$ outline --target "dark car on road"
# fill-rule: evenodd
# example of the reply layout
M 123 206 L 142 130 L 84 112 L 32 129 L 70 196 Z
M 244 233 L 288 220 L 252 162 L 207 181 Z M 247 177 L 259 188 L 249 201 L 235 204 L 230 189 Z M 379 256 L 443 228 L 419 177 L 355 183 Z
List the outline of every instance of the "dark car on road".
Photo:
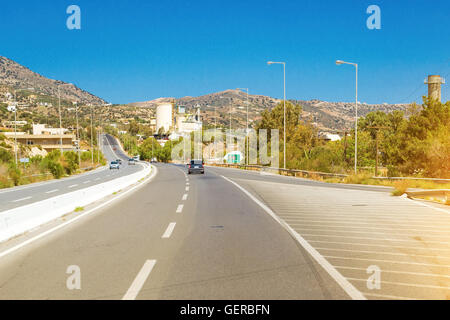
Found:
M 191 160 L 189 164 L 188 165 L 188 174 L 195 173 L 199 173 L 204 174 L 204 168 L 203 161 L 201 160 Z
M 122 164 L 122 160 L 118 158 L 117 160 L 116 158 L 116 162 L 120 164 Z

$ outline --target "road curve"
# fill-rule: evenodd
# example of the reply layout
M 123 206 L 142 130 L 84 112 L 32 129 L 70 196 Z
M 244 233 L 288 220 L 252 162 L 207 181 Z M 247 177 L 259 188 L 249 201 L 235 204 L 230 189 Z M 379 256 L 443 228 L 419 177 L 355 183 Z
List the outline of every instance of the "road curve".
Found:
M 0 190 L 0 212 L 50 198 L 59 195 L 88 187 L 97 184 L 112 180 L 125 175 L 128 175 L 143 169 L 141 165 L 128 165 L 128 156 L 123 153 L 116 139 L 109 135 L 102 135 L 103 143 L 102 150 L 108 162 L 119 158 L 123 160 L 123 164 L 119 170 L 109 170 L 108 166 L 95 170 L 74 176 L 21 186 L 13 188 Z

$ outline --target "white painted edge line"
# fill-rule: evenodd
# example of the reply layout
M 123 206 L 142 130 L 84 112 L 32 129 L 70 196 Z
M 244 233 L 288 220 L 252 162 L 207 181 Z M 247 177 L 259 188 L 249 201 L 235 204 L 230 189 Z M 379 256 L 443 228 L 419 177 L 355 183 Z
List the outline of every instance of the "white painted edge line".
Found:
M 156 263 L 156 260 L 147 260 L 144 264 L 128 290 L 124 296 L 123 296 L 122 300 L 135 300 L 135 299 L 139 293 L 152 270 Z
M 282 220 L 267 206 L 238 184 L 231 180 L 223 176 L 220 176 L 231 183 L 241 190 L 245 194 L 261 207 L 267 213 L 276 221 L 288 231 L 297 241 L 325 270 L 341 287 L 352 299 L 357 300 L 366 300 L 366 297 L 358 290 L 343 276 L 315 249 L 299 234 L 288 225 Z
M 184 205 L 183 204 L 179 204 L 181 205 L 178 205 L 176 212 L 177 213 L 181 213 L 183 209 Z
M 0 258 L 1 258 L 20 249 L 21 248 L 38 240 L 80 219 L 111 203 L 112 202 L 117 200 L 121 198 L 131 192 L 135 189 L 142 186 L 144 184 L 138 184 L 124 192 L 119 194 L 113 198 L 85 212 L 69 220 L 50 229 L 27 240 L 23 242 L 0 253 Z M 146 182 L 151 181 L 156 175 L 158 170 L 155 166 L 152 166 L 152 171 Z
M 188 194 L 184 194 L 182 198 L 183 201 L 187 200 Z
M 176 225 L 176 222 L 171 222 L 168 226 L 163 235 L 162 238 L 169 238 L 171 235 Z
M 442 212 L 448 214 L 450 214 L 450 211 L 449 211 L 445 209 L 436 207 L 422 202 L 418 200 L 414 200 L 410 199 L 405 196 L 401 196 L 401 198 L 414 203 L 418 205 L 433 209 L 437 211 Z

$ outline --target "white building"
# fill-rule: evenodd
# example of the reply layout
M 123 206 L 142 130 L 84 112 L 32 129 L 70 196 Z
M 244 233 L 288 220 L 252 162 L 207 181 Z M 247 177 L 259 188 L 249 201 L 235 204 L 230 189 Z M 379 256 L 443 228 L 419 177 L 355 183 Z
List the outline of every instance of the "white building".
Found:
M 65 134 L 65 132 L 69 131 L 68 129 L 64 128 L 47 128 L 45 124 L 34 124 L 32 125 L 33 135 L 52 135 Z

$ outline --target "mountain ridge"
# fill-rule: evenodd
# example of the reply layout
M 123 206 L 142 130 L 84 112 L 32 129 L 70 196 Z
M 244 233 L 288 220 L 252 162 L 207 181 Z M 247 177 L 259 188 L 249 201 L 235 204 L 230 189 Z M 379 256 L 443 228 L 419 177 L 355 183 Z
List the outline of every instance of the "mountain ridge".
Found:
M 30 69 L 10 59 L 0 55 L 0 85 L 10 87 L 16 90 L 33 88 L 35 92 L 51 96 L 58 96 L 58 87 L 59 87 L 62 99 L 84 104 L 105 104 L 106 101 L 84 90 L 79 88 L 73 84 L 64 82 L 65 81 L 51 79 L 33 71 Z

